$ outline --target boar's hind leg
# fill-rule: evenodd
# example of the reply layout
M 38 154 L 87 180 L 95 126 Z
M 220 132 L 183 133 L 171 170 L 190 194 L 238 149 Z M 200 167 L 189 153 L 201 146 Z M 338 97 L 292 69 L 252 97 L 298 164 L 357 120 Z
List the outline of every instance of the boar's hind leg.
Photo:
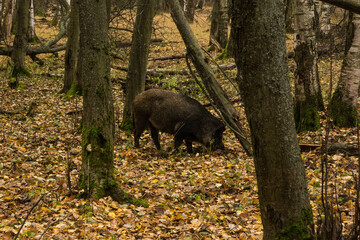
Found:
M 160 148 L 159 138 L 159 134 L 157 129 L 151 124 L 149 124 L 150 126 L 151 136 L 157 149 L 160 150 L 161 146 Z
M 145 129 L 146 125 L 146 121 L 144 124 L 144 122 L 136 121 L 136 120 L 135 118 L 134 125 L 135 125 L 134 130 L 134 146 L 137 148 L 141 147 L 139 145 L 139 140 L 141 135 Z

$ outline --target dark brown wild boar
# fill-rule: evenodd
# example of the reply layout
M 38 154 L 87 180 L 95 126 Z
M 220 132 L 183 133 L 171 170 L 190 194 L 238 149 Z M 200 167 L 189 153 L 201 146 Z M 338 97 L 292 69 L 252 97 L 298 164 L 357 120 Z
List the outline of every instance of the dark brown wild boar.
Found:
M 133 101 L 134 131 L 134 137 L 135 147 L 139 148 L 139 138 L 147 126 L 150 126 L 151 136 L 158 150 L 160 147 L 158 131 L 169 133 L 174 135 L 174 140 L 175 150 L 179 147 L 184 139 L 186 144 L 188 152 L 192 152 L 192 141 L 198 142 L 212 149 L 223 149 L 222 135 L 225 129 L 224 124 L 209 112 L 196 100 L 180 94 L 165 90 L 159 89 L 150 89 L 139 94 Z

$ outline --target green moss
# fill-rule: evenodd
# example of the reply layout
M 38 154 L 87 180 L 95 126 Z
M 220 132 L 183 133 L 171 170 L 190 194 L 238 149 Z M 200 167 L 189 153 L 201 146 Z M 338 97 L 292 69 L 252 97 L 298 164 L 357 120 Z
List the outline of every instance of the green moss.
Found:
M 332 118 L 335 125 L 341 127 L 355 127 L 358 121 L 356 105 L 355 107 L 350 106 L 346 103 L 342 101 L 343 97 L 343 96 L 341 92 L 342 91 L 336 90 L 333 96 L 331 103 L 331 109 L 330 113 Z
M 31 74 L 27 69 L 23 68 L 18 68 L 14 67 L 12 70 L 11 76 L 13 77 L 22 76 L 26 76 L 30 77 L 31 75 Z
M 275 236 L 274 239 L 279 240 L 293 240 L 300 239 L 298 240 L 312 239 L 313 221 L 313 216 L 311 207 L 304 209 L 301 212 L 300 219 L 297 221 L 283 228 L 283 231 L 282 231 Z
M 16 89 L 18 86 L 18 82 L 16 77 L 12 77 L 9 81 L 9 87 L 12 89 Z
M 319 129 L 320 129 L 320 119 L 316 105 L 311 101 L 308 101 L 304 102 L 296 103 L 294 110 L 294 115 L 296 126 L 297 132 L 308 131 L 315 131 Z

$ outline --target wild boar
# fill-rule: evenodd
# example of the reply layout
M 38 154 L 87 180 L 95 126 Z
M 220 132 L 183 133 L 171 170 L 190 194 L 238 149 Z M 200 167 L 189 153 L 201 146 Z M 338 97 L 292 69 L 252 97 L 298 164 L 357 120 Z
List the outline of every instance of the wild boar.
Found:
M 188 153 L 192 153 L 192 142 L 195 141 L 213 149 L 224 149 L 224 145 L 222 141 L 222 137 L 225 127 L 223 123 L 209 112 L 196 100 L 186 96 L 166 90 L 158 89 L 151 89 L 143 92 L 134 98 L 133 105 L 134 131 L 134 141 L 135 147 L 139 148 L 139 138 L 147 126 L 150 126 L 151 135 L 157 149 L 160 149 L 159 136 L 158 131 L 169 133 L 174 135 L 174 146 L 176 150 L 185 139 Z

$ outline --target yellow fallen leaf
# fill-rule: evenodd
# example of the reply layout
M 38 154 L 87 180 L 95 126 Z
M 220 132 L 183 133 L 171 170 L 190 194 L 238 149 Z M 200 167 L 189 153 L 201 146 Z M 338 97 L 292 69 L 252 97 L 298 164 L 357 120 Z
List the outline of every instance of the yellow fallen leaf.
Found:
M 109 212 L 108 216 L 112 217 L 113 218 L 117 217 L 116 216 L 115 212 Z
M 6 200 L 12 200 L 14 198 L 10 196 L 7 196 L 3 198 Z

